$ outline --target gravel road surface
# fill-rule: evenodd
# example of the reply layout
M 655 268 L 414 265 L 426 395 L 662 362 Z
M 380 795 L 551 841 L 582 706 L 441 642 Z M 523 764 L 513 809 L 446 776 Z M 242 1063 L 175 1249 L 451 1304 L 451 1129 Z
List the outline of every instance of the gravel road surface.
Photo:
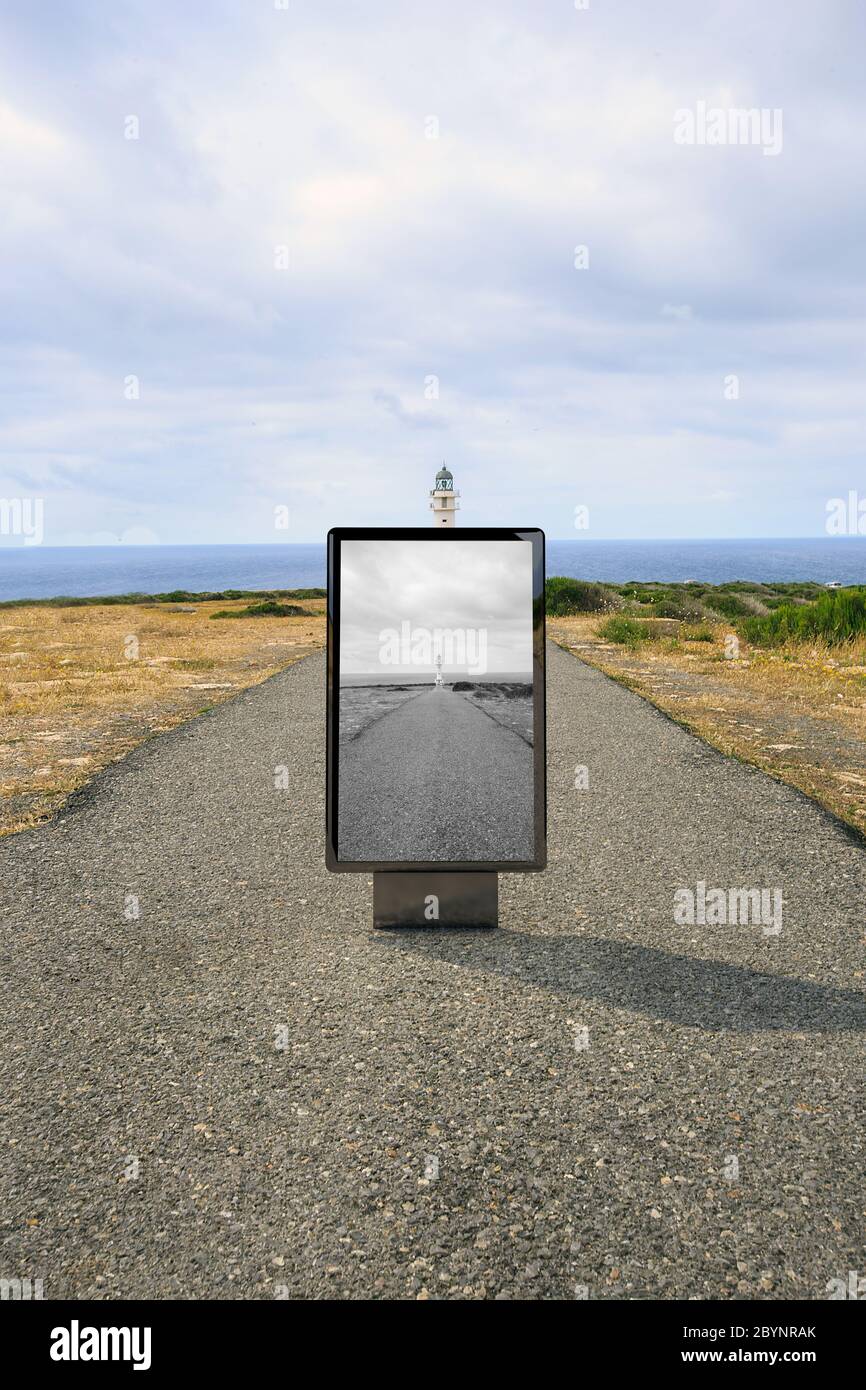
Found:
M 524 740 L 452 691 L 431 689 L 391 711 L 350 741 L 341 741 L 339 854 L 345 861 L 504 860 L 534 859 L 533 794 L 533 751 Z
M 827 1297 L 828 1282 L 864 1269 L 864 852 L 848 833 L 796 792 L 710 750 L 638 698 L 557 648 L 549 653 L 550 869 L 502 879 L 499 931 L 373 932 L 369 880 L 323 869 L 324 664 L 318 655 L 138 750 L 98 778 L 55 823 L 0 841 L 3 995 L 0 1058 L 0 1278 L 43 1278 L 45 1296 L 122 1297 L 652 1298 Z M 675 925 L 674 892 L 697 883 L 783 889 L 784 927 Z

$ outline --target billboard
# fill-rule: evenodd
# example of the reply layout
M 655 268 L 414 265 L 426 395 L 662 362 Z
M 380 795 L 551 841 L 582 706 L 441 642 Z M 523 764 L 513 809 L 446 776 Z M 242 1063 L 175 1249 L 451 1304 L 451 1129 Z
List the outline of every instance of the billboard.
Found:
M 341 528 L 328 536 L 328 667 L 327 862 L 330 870 L 510 870 L 544 868 L 546 857 L 544 683 L 544 538 L 540 530 L 406 530 Z

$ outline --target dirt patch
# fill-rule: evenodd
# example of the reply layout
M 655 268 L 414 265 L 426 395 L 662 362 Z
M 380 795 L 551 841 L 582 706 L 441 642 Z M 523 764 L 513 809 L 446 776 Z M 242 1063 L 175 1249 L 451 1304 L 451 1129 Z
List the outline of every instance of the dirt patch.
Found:
M 407 701 L 431 689 L 429 685 L 415 685 L 403 686 L 395 684 L 345 687 L 341 689 L 339 699 L 340 741 L 349 741 L 357 737 L 361 732 L 387 714 L 398 708 Z
M 47 818 L 100 769 L 123 756 L 148 737 L 172 727 L 268 677 L 325 644 L 324 599 L 310 599 L 303 603 L 313 616 L 237 618 L 211 621 L 212 612 L 245 606 L 248 600 L 197 603 L 195 607 L 148 604 L 53 608 L 45 606 L 19 607 L 0 611 L 0 834 L 6 834 Z
M 628 648 L 605 642 L 597 634 L 598 618 L 582 616 L 549 621 L 548 635 L 577 656 L 636 691 L 726 754 L 737 756 L 801 790 L 862 833 L 866 833 L 866 683 L 864 679 L 862 644 L 830 650 L 820 646 L 764 651 L 733 641 L 730 627 L 712 626 L 712 641 L 688 641 L 689 624 L 682 624 L 680 634 Z
M 533 707 L 532 688 L 530 684 L 501 682 L 461 682 L 454 685 L 453 690 L 481 710 L 496 722 L 509 729 L 531 746 L 533 742 Z

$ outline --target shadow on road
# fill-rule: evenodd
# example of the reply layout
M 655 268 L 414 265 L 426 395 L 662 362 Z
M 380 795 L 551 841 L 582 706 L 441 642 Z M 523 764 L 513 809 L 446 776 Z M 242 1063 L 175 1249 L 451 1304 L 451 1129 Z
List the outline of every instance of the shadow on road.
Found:
M 635 944 L 585 936 L 535 936 L 518 931 L 430 928 L 382 933 L 382 946 L 505 977 L 569 997 L 590 1000 L 708 1031 L 751 1032 L 774 1030 L 797 1032 L 866 1032 L 866 994 L 772 974 L 714 960 L 693 958 Z

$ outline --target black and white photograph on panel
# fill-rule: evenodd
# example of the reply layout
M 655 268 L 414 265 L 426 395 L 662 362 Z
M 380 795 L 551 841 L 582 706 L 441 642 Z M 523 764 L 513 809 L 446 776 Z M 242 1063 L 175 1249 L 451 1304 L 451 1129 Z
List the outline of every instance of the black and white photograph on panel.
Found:
M 338 859 L 346 862 L 527 861 L 534 856 L 532 544 L 521 540 L 347 540 L 342 541 L 339 659 Z

